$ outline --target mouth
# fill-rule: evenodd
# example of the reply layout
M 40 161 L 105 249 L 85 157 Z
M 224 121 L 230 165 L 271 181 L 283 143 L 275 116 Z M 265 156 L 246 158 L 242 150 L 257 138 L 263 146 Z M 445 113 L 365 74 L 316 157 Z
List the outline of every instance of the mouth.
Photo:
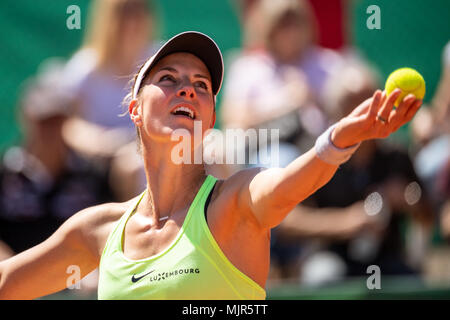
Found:
M 193 109 L 187 105 L 180 105 L 176 107 L 175 107 L 173 111 L 170 113 L 176 116 L 186 117 L 190 119 L 195 120 L 195 113 Z

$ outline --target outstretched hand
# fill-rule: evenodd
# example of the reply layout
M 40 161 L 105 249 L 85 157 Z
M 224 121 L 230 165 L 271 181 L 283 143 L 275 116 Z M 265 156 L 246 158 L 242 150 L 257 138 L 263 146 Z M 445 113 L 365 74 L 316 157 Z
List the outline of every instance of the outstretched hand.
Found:
M 407 95 L 402 101 L 397 108 L 394 108 L 394 103 L 402 91 L 396 88 L 389 96 L 379 90 L 376 91 L 373 96 L 362 103 L 347 116 L 340 120 L 333 131 L 331 138 L 334 145 L 340 148 L 345 148 L 356 144 L 365 140 L 383 138 L 387 137 L 412 119 L 422 104 L 422 100 L 417 99 L 413 94 Z

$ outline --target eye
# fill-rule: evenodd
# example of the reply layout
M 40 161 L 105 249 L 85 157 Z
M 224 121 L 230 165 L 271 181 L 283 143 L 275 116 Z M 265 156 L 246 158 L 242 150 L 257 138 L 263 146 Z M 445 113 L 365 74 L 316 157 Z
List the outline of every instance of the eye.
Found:
M 197 81 L 195 84 L 196 86 L 201 88 L 205 90 L 208 90 L 208 86 L 205 82 L 201 81 Z
M 176 82 L 175 78 L 171 75 L 169 74 L 165 74 L 167 75 L 163 75 L 160 79 L 159 82 L 168 81 L 172 82 Z

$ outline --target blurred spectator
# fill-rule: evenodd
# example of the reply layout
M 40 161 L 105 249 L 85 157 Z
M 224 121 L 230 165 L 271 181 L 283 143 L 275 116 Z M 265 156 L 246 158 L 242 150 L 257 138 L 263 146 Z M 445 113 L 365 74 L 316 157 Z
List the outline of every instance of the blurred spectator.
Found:
M 437 191 L 439 194 L 439 198 L 443 199 L 441 207 L 441 230 L 445 239 L 450 243 L 450 158 L 448 158 L 446 163 L 439 175 L 437 182 Z
M 411 160 L 405 151 L 387 148 L 379 141 L 365 141 L 348 162 L 342 165 L 330 182 L 310 197 L 280 225 L 278 233 L 287 237 L 291 241 L 313 236 L 319 239 L 312 251 L 302 257 L 301 280 L 306 283 L 320 284 L 327 281 L 342 279 L 346 276 L 359 276 L 366 275 L 367 266 L 375 264 L 379 266 L 383 275 L 420 274 L 430 236 L 430 232 L 434 221 L 433 212 L 427 195 L 427 191 L 416 174 Z M 377 87 L 376 77 L 362 63 L 350 62 L 339 70 L 338 76 L 330 78 L 327 88 L 328 109 L 332 118 L 336 120 L 344 116 L 363 101 L 371 96 Z
M 416 144 L 417 152 L 415 159 L 415 165 L 419 175 L 424 181 L 429 189 L 436 207 L 441 208 L 444 202 L 448 201 L 449 197 L 438 184 L 443 185 L 447 182 L 442 182 L 443 177 L 449 176 L 445 174 L 447 164 L 450 160 L 450 42 L 443 48 L 442 72 L 439 84 L 430 106 L 421 108 L 411 124 L 414 140 Z
M 134 141 L 133 141 L 119 148 L 112 159 L 111 163 L 110 184 L 118 198 L 118 201 L 126 201 L 136 196 L 144 190 L 146 186 L 146 180 L 143 161 L 138 149 L 138 144 Z
M 415 166 L 418 174 L 424 182 L 430 192 L 434 207 L 440 214 L 440 222 L 435 239 L 439 244 L 443 239 L 448 241 L 450 238 L 450 172 L 450 42 L 443 48 L 441 77 L 436 91 L 429 106 L 425 106 L 421 108 L 412 122 L 411 126 L 416 149 L 415 162 Z
M 432 102 L 435 107 L 435 118 L 438 125 L 441 133 L 449 134 L 450 132 L 450 70 L 450 40 L 446 45 L 443 50 L 442 60 L 443 64 L 441 79 L 436 93 L 434 97 Z
M 344 0 L 306 0 L 310 4 L 311 10 L 314 14 L 314 21 L 315 37 L 316 41 L 320 46 L 337 50 L 342 49 L 346 43 L 346 29 L 348 1 Z M 244 45 L 246 49 L 255 49 L 262 46 L 261 30 L 266 22 L 258 16 L 257 10 L 253 10 L 257 5 L 260 0 L 234 0 L 234 4 L 237 8 L 244 30 L 243 39 Z
M 128 116 L 120 116 L 124 111 L 121 104 L 128 91 L 128 82 L 132 74 L 136 72 L 138 65 L 144 61 L 154 50 L 151 46 L 151 41 L 154 29 L 154 18 L 150 1 L 144 0 L 102 0 L 93 2 L 90 11 L 90 17 L 84 45 L 69 61 L 66 68 L 66 83 L 79 100 L 78 103 L 77 118 L 72 119 L 66 126 L 67 133 L 66 138 L 71 145 L 89 155 L 111 156 L 119 147 L 131 141 L 135 136 L 134 127 Z
M 278 1 L 260 0 L 250 7 L 244 18 L 248 19 L 243 22 L 246 29 L 244 41 L 251 44 L 244 45 L 247 49 L 231 58 L 230 65 L 223 92 L 222 118 L 224 126 L 244 129 L 255 128 L 280 129 L 280 143 L 288 143 L 302 149 L 309 148 L 313 140 L 328 124 L 320 106 L 320 99 L 325 81 L 339 63 L 340 59 L 338 54 L 330 50 L 321 48 L 315 45 L 315 20 L 307 1 L 293 0 L 282 0 Z
M 8 149 L 3 156 L 0 163 L 0 241 L 0 251 L 5 254 L 9 252 L 19 253 L 44 241 L 67 219 L 73 214 L 88 207 L 106 202 L 115 201 L 108 184 L 106 164 L 89 161 L 67 146 L 63 138 L 62 129 L 64 122 L 72 115 L 74 103 L 73 96 L 61 86 L 63 73 L 61 63 L 49 62 L 44 65 L 41 73 L 26 82 L 20 104 L 20 118 L 23 131 L 23 143 Z
M 342 60 L 336 52 L 317 46 L 317 23 L 308 1 L 302 0 L 255 0 L 248 6 L 243 6 L 242 21 L 244 28 L 243 51 L 232 55 L 223 90 L 222 118 L 224 127 L 229 128 L 254 129 L 279 129 L 279 164 L 270 159 L 270 166 L 279 166 L 283 167 L 312 146 L 314 140 L 329 124 L 322 107 L 321 100 L 324 84 Z M 283 236 L 275 228 L 272 232 L 272 241 L 271 277 L 289 277 L 295 274 L 297 267 L 296 263 L 299 252 L 299 245 L 283 241 Z M 246 150 L 250 156 L 259 150 Z M 260 166 L 269 166 L 258 158 Z M 229 171 L 238 170 L 239 165 Z

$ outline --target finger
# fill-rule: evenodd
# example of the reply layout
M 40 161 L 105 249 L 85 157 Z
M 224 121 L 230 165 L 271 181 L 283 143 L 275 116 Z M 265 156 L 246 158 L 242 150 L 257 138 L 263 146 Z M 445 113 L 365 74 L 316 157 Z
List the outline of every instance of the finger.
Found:
M 397 109 L 402 115 L 406 114 L 409 109 L 414 102 L 416 101 L 416 97 L 412 94 L 408 94 L 402 101 L 398 107 Z
M 372 98 L 372 100 L 369 109 L 369 117 L 377 118 L 376 117 L 378 112 L 380 108 L 383 95 L 381 91 L 382 90 L 376 90 Z
M 385 103 L 387 98 L 387 94 L 385 90 L 384 90 L 382 94 L 381 106 L 385 104 L 383 103 Z
M 367 99 L 363 102 L 357 107 L 348 115 L 351 117 L 356 117 L 361 116 L 361 115 L 366 113 L 370 106 L 371 100 L 372 102 L 372 97 Z
M 421 106 L 423 101 L 420 99 L 416 100 L 415 101 L 411 106 L 410 106 L 408 111 L 407 111 L 405 116 L 406 122 L 411 121 L 414 116 L 417 112 Z
M 416 100 L 415 96 L 413 94 L 409 94 L 403 99 L 398 108 L 392 110 L 389 116 L 389 125 L 390 123 L 394 127 L 402 122 L 403 122 L 405 116 L 408 111 L 412 105 Z
M 406 123 L 410 121 L 414 116 L 422 104 L 421 100 L 414 99 L 413 101 L 406 112 L 402 115 L 396 123 L 393 128 L 393 131 L 395 131 Z
M 385 92 L 384 90 L 381 95 L 381 100 L 378 106 L 377 106 L 378 108 L 373 110 L 376 114 L 377 117 L 378 115 L 380 110 L 385 103 L 387 98 L 386 90 Z
M 386 123 L 387 121 L 390 113 L 393 108 L 394 104 L 396 100 L 399 96 L 401 92 L 401 90 L 399 89 L 395 89 L 386 99 L 384 103 L 378 113 L 378 117 L 385 120 Z
M 349 117 L 357 117 L 368 114 L 370 115 L 371 113 L 371 107 L 373 110 L 374 102 L 376 106 L 379 102 L 373 101 L 378 94 L 380 96 L 380 100 L 381 100 L 381 96 L 382 94 L 380 90 L 376 90 L 373 95 L 373 96 L 369 98 L 364 101 L 350 113 Z

